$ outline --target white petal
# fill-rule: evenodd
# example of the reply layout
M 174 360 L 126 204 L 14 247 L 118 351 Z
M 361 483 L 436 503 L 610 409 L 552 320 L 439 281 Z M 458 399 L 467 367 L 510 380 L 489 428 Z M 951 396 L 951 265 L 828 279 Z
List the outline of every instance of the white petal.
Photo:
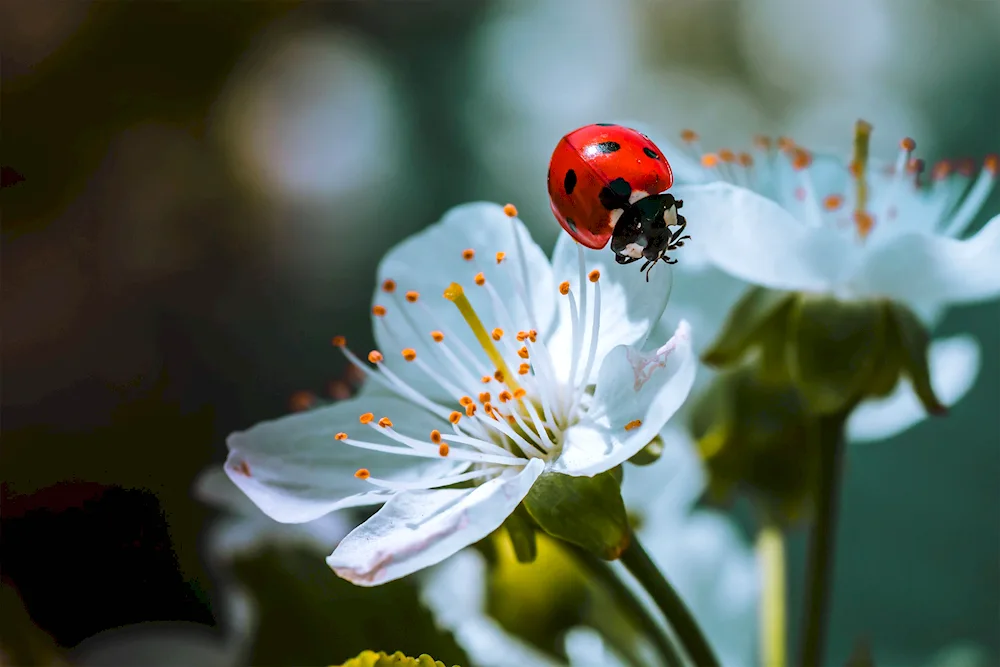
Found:
M 1000 214 L 992 218 L 978 233 L 969 239 L 959 240 L 939 236 L 911 234 L 897 236 L 867 253 L 864 263 L 854 281 L 856 292 L 886 297 L 910 304 L 966 303 L 995 298 L 1000 292 Z
M 915 425 L 926 418 L 927 414 L 908 381 L 902 380 L 891 394 L 885 398 L 864 402 L 852 413 L 847 426 L 849 439 L 854 442 L 870 442 L 890 438 Z M 937 396 L 947 406 L 953 406 L 967 393 L 974 383 L 980 368 L 980 348 L 974 337 L 963 335 L 932 342 L 929 352 L 931 382 Z
M 557 294 L 548 260 L 520 221 L 510 219 L 498 204 L 478 202 L 452 208 L 440 221 L 392 248 L 379 265 L 378 274 L 379 286 L 388 278 L 397 282 L 396 293 L 389 295 L 376 288 L 374 302 L 388 309 L 382 323 L 373 318 L 376 339 L 390 369 L 420 391 L 430 396 L 454 399 L 417 367 L 404 361 L 400 354 L 404 347 L 414 348 L 418 356 L 436 368 L 448 365 L 429 335 L 432 330 L 446 331 L 446 343 L 455 348 L 455 337 L 459 338 L 490 371 L 494 370 L 455 305 L 442 296 L 451 282 L 460 283 L 486 329 L 515 327 L 515 331 L 534 329 L 544 333 L 551 328 Z M 512 321 L 506 321 L 496 311 L 486 288 L 475 285 L 474 278 L 480 270 L 499 296 Z M 530 317 L 516 286 L 527 277 L 526 297 L 531 303 L 534 318 Z M 418 291 L 420 301 L 432 313 L 429 318 L 421 305 L 403 302 L 404 292 Z M 475 251 L 474 261 L 465 261 L 462 254 L 467 248 Z M 519 259 L 514 234 L 516 228 L 524 256 Z M 496 263 L 496 252 L 507 253 L 502 266 Z M 386 326 L 395 332 L 395 336 L 386 336 Z M 401 308 L 406 308 L 410 317 L 408 322 Z
M 689 223 L 688 229 L 692 237 L 690 244 L 704 244 L 706 254 L 716 266 L 734 276 L 755 284 L 776 289 L 826 291 L 838 284 L 856 262 L 859 252 L 844 235 L 829 227 L 814 227 L 794 218 L 778 204 L 749 190 L 724 183 L 716 183 L 706 186 L 677 187 L 676 196 L 684 201 L 683 211 Z
M 247 431 L 231 434 L 227 441 L 230 452 L 225 465 L 226 475 L 266 514 L 279 522 L 298 523 L 310 521 L 337 509 L 385 502 L 390 495 L 373 491 L 371 485 L 354 477 L 356 470 L 363 467 L 371 470 L 373 475 L 383 479 L 408 480 L 427 475 L 436 476 L 451 467 L 451 463 L 358 449 L 335 439 L 335 434 L 342 431 L 359 440 L 392 445 L 385 436 L 359 423 L 358 417 L 365 412 L 373 412 L 377 418 L 388 416 L 394 421 L 396 431 L 417 437 L 427 437 L 432 429 L 441 429 L 448 424 L 400 399 L 371 397 L 353 399 L 336 403 L 331 406 L 295 414 L 277 420 L 260 423 Z
M 350 533 L 327 559 L 327 563 L 340 576 L 358 585 L 371 586 L 389 582 L 435 564 L 485 537 L 500 526 L 526 495 L 544 467 L 542 459 L 532 459 L 520 472 L 496 478 L 472 489 L 447 489 L 400 493 L 387 502 L 374 516 Z
M 275 545 L 302 547 L 323 555 L 328 554 L 348 531 L 354 527 L 343 513 L 334 513 L 306 523 L 287 524 L 274 521 L 255 508 L 257 517 L 224 518 L 214 523 L 209 530 L 208 545 L 212 556 L 226 562 L 236 558 L 251 556 L 266 548 Z
M 572 667 L 626 667 L 627 663 L 623 661 L 607 646 L 599 632 L 586 626 L 578 626 L 567 630 L 564 644 L 569 663 Z
M 586 274 L 595 269 L 600 270 L 601 307 L 600 325 L 596 355 L 589 382 L 596 377 L 605 356 L 618 345 L 642 346 L 652 328 L 659 320 L 670 297 L 673 281 L 673 266 L 662 264 L 653 267 L 647 283 L 645 274 L 639 270 L 639 263 L 624 266 L 616 263 L 614 253 L 608 249 L 595 250 L 583 248 Z M 560 295 L 558 328 L 547 344 L 560 378 L 568 378 L 572 360 L 572 332 L 569 299 Z M 561 234 L 557 241 L 553 256 L 553 275 L 557 282 L 568 281 L 579 308 L 581 301 L 579 275 L 578 244 L 567 234 Z M 588 352 L 594 301 L 594 285 L 587 280 L 588 298 L 588 321 L 584 323 L 585 336 L 582 341 L 580 357 L 585 357 Z
M 633 347 L 621 346 L 614 349 L 606 357 L 599 374 L 591 407 L 581 421 L 566 431 L 562 453 L 553 465 L 553 469 L 566 474 L 592 476 L 610 469 L 634 455 L 656 436 L 687 398 L 695 379 L 697 360 L 693 353 L 689 326 L 683 321 L 672 338 L 663 346 L 646 354 Z M 625 426 L 637 420 L 641 424 L 626 431 Z
M 684 427 L 670 422 L 659 435 L 663 440 L 663 453 L 655 463 L 644 466 L 627 466 L 622 484 L 622 495 L 628 509 L 644 517 L 654 508 L 672 508 L 679 512 L 686 512 L 696 501 L 705 487 L 706 477 L 703 465 L 692 438 Z

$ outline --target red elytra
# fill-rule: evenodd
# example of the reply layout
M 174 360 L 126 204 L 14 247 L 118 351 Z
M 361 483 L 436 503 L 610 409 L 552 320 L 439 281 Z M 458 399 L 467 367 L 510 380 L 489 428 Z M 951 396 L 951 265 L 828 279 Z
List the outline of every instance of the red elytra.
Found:
M 648 196 L 662 193 L 673 185 L 673 174 L 669 163 L 655 144 L 647 137 L 634 129 L 612 124 L 591 124 L 569 133 L 560 140 L 552 154 L 548 174 L 548 188 L 552 210 L 560 225 L 577 241 L 588 248 L 600 249 L 606 246 L 611 238 L 617 221 L 627 207 Z

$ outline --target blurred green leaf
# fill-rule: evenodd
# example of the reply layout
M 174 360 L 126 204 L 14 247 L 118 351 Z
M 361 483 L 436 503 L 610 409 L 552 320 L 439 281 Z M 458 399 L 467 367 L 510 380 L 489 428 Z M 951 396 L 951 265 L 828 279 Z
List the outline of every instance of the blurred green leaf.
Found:
M 722 368 L 731 367 L 742 361 L 752 347 L 767 337 L 767 328 L 774 323 L 781 324 L 784 315 L 795 297 L 793 293 L 777 291 L 759 287 L 753 287 L 747 291 L 734 307 L 717 337 L 703 355 L 703 361 L 710 365 Z

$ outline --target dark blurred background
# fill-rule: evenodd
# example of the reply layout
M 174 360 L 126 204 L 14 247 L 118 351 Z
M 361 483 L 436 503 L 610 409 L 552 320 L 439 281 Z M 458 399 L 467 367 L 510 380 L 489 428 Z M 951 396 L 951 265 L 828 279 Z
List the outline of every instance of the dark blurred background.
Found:
M 632 119 L 666 138 L 694 126 L 708 146 L 746 146 L 755 132 L 790 135 L 806 145 L 848 148 L 852 121 L 862 115 L 876 126 L 875 150 L 890 159 L 898 138 L 912 134 L 925 158 L 982 154 L 1000 149 L 1000 4 L 989 0 L 948 2 L 823 2 L 765 1 L 593 2 L 142 2 L 66 0 L 0 0 L 2 161 L 25 179 L 2 190 L 2 568 L 5 616 L 19 597 L 29 618 L 60 647 L 71 647 L 101 630 L 142 621 L 181 620 L 212 625 L 217 614 L 200 539 L 210 514 L 190 494 L 195 475 L 224 458 L 226 433 L 286 412 L 296 390 L 322 395 L 344 369 L 327 342 L 336 332 L 367 345 L 371 339 L 367 310 L 377 261 L 396 240 L 434 221 L 451 205 L 474 199 L 515 202 L 544 248 L 550 248 L 558 231 L 548 215 L 543 178 L 552 146 L 565 131 L 592 121 Z M 847 475 L 832 638 L 840 656 L 863 634 L 898 647 L 899 665 L 958 641 L 974 641 L 1000 660 L 1000 344 L 1000 309 L 996 303 L 956 310 L 939 326 L 942 336 L 972 330 L 984 348 L 979 383 L 947 419 L 926 423 L 900 438 L 853 451 Z

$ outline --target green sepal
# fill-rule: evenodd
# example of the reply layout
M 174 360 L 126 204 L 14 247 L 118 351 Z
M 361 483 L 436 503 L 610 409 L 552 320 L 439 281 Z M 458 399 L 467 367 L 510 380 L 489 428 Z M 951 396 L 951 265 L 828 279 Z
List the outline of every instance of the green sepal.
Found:
M 505 521 L 503 525 L 507 531 L 518 562 L 523 563 L 533 563 L 537 557 L 537 548 L 536 531 L 534 522 L 522 503 L 515 510 Z
M 928 352 L 930 340 L 929 333 L 914 313 L 904 306 L 896 303 L 889 303 L 887 308 L 892 326 L 893 339 L 891 343 L 898 351 L 902 373 L 908 377 L 916 393 L 927 412 L 936 415 L 947 414 L 947 408 L 938 400 L 931 384 L 928 362 Z
M 625 507 L 621 496 L 619 482 L 614 472 L 609 471 L 590 477 L 579 477 L 550 472 L 543 473 L 536 481 L 523 503 L 529 513 L 539 527 L 552 536 L 577 545 L 591 553 L 606 560 L 616 560 L 628 545 L 630 532 Z
M 383 652 L 376 652 L 369 650 L 365 650 L 356 657 L 348 660 L 337 667 L 445 667 L 444 663 L 437 661 L 424 653 L 416 658 L 409 657 L 398 651 L 390 655 Z
M 794 293 L 772 290 L 760 287 L 753 287 L 747 291 L 735 305 L 729 315 L 718 336 L 701 357 L 705 364 L 721 368 L 731 367 L 742 361 L 752 347 L 765 338 L 769 326 L 775 322 L 781 324 L 783 315 L 795 297 Z
M 821 414 L 836 413 L 861 400 L 867 393 L 868 386 L 885 347 L 887 329 L 884 308 L 876 301 L 842 301 L 835 298 L 803 295 L 797 301 L 791 315 L 787 350 L 789 371 L 812 411 Z
M 664 449 L 664 443 L 661 435 L 656 435 L 647 445 L 629 459 L 629 463 L 639 466 L 644 466 L 649 465 L 658 461 L 662 454 Z

